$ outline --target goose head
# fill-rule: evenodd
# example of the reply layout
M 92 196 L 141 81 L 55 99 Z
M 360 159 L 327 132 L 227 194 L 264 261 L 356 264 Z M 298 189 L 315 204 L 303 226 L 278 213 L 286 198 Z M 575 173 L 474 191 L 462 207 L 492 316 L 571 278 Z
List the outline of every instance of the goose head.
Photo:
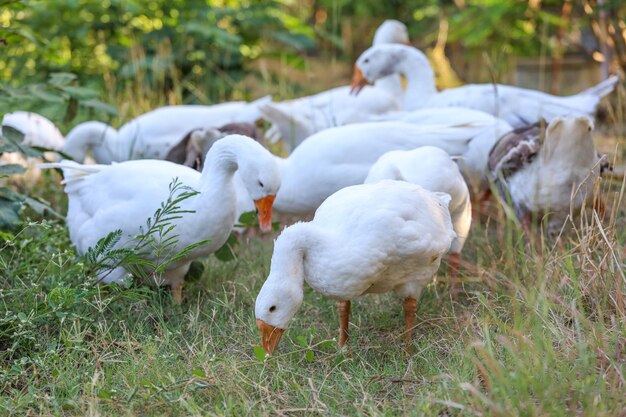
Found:
M 391 19 L 387 19 L 378 27 L 374 35 L 373 41 L 373 45 L 388 44 L 394 43 L 403 44 L 409 44 L 409 38 L 406 25 L 397 20 Z
M 275 157 L 260 144 L 247 136 L 239 135 L 229 135 L 224 138 L 216 142 L 216 146 L 213 146 L 207 155 L 207 158 L 220 142 L 238 142 L 245 145 L 238 148 L 237 158 L 236 162 L 239 175 L 245 187 L 255 204 L 258 211 L 260 227 L 261 231 L 266 232 L 271 231 L 272 206 L 276 195 L 281 185 L 281 180 L 279 168 Z
M 594 122 L 586 116 L 560 116 L 553 119 L 549 124 L 547 128 L 543 145 L 540 153 L 544 161 L 556 158 L 563 160 L 567 160 L 576 161 L 577 164 L 584 165 L 587 158 L 595 159 L 597 155 L 594 144 L 593 138 Z
M 261 343 L 265 351 L 270 354 L 274 352 L 285 330 L 303 302 L 304 262 L 306 248 L 313 243 L 310 227 L 307 223 L 297 223 L 284 229 L 280 236 L 276 239 L 271 264 L 270 273 L 256 299 L 255 310 L 256 323 L 261 336 Z
M 274 276 L 270 273 L 268 279 L 262 288 L 256 300 L 255 309 L 256 323 L 261 336 L 261 343 L 264 350 L 268 353 L 273 353 L 277 346 L 284 332 L 292 319 L 301 306 L 303 299 L 303 293 L 301 287 L 299 290 L 289 285 L 290 280 L 283 277 Z
M 351 92 L 358 94 L 364 86 L 379 79 L 398 72 L 398 64 L 404 60 L 408 46 L 395 44 L 385 44 L 376 46 L 369 48 L 360 55 L 355 64 L 351 87 Z

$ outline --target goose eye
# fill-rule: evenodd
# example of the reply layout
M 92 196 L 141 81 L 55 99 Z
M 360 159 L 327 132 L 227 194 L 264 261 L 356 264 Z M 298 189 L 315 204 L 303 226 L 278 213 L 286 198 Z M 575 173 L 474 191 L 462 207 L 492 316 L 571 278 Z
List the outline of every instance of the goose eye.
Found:
M 364 62 L 364 64 L 368 64 L 369 63 L 369 59 L 365 59 Z
M 263 182 L 259 180 L 258 183 L 261 188 L 265 187 L 264 186 Z
M 276 306 L 274 305 L 270 307 L 269 310 L 270 312 L 274 312 L 276 310 Z

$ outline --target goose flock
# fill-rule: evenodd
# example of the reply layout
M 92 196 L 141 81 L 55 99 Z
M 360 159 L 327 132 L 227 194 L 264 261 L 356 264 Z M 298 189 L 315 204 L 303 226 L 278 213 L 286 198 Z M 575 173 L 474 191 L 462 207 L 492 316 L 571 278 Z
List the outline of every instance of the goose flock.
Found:
M 25 143 L 59 151 L 72 158 L 40 165 L 44 168 L 61 168 L 69 201 L 66 221 L 72 243 L 82 255 L 113 231 L 122 230 L 122 236 L 113 248 L 132 248 L 146 221 L 166 202 L 175 180 L 194 193 L 179 203 L 180 214 L 170 220 L 178 240 L 166 255 L 152 247 L 144 256 L 157 262 L 197 242 L 205 242 L 168 264 L 157 283 L 170 286 L 174 303 L 181 303 L 184 279 L 192 260 L 210 255 L 225 243 L 242 213 L 257 210 L 261 232 L 272 231 L 272 211 L 303 220 L 284 228 L 275 241 L 270 272 L 256 300 L 255 314 L 263 348 L 271 354 L 303 301 L 303 283 L 338 302 L 340 324 L 339 345 L 347 343 L 351 301 L 364 294 L 395 292 L 402 301 L 409 341 L 421 289 L 434 278 L 443 257 L 449 256 L 451 282 L 456 279 L 460 257 L 472 224 L 472 203 L 493 188 L 503 204 L 511 204 L 525 231 L 530 232 L 532 218 L 550 212 L 550 223 L 558 227 L 571 212 L 581 208 L 593 193 L 594 186 L 608 165 L 606 156 L 598 154 L 593 142 L 593 117 L 601 99 L 613 90 L 619 79 L 614 76 L 569 98 L 501 84 L 479 84 L 437 91 L 431 66 L 423 53 L 410 45 L 405 25 L 397 21 L 386 21 L 376 32 L 373 45 L 357 58 L 351 85 L 339 87 L 310 96 L 275 103 L 269 96 L 248 102 L 163 107 L 135 118 L 117 130 L 99 121 L 82 122 L 63 137 L 53 123 L 36 113 L 16 112 L 5 115 L 2 124 L 23 132 Z M 98 276 L 104 282 L 119 282 L 130 274 L 121 266 Z M 262 143 L 283 140 L 288 156 L 273 155 Z M 271 124 L 264 137 L 255 124 L 262 118 Z

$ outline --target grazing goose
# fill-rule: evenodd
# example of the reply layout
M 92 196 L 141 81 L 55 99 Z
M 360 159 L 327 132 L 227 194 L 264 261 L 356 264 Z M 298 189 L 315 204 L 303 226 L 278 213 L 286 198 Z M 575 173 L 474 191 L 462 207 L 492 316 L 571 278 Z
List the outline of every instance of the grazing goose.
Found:
M 460 172 L 458 167 L 447 153 L 440 148 L 429 146 L 425 146 L 409 151 L 394 151 L 384 154 L 371 168 L 364 183 L 374 183 L 386 179 L 404 181 L 419 185 L 430 191 L 447 193 L 451 198 L 449 206 L 453 228 L 456 236 L 451 245 L 449 253 L 449 260 L 451 280 L 454 287 L 460 261 L 460 254 L 469 232 L 472 218 L 472 210 L 469 191 L 464 179 Z
M 338 301 L 340 324 L 339 346 L 343 346 L 348 339 L 348 324 L 351 300 L 365 294 L 395 291 L 402 299 L 406 320 L 406 338 L 410 341 L 418 299 L 422 288 L 431 280 L 438 269 L 441 258 L 448 250 L 455 235 L 447 206 L 450 198 L 447 194 L 430 192 L 417 185 L 399 181 L 382 181 L 375 184 L 364 184 L 345 188 L 332 195 L 318 208 L 312 221 L 305 223 L 297 223 L 285 229 L 276 240 L 269 275 L 256 300 L 255 311 L 257 325 L 261 334 L 261 343 L 266 352 L 273 353 L 284 331 L 302 303 L 304 282 L 320 293 Z
M 193 259 L 211 254 L 223 245 L 230 234 L 235 218 L 236 197 L 233 176 L 238 171 L 247 191 L 259 210 L 260 224 L 263 231 L 271 230 L 272 203 L 280 185 L 280 177 L 274 157 L 257 142 L 245 136 L 231 135 L 216 142 L 207 154 L 204 167 L 201 173 L 190 168 L 167 161 L 153 160 L 128 161 L 111 165 L 81 165 L 69 160 L 44 166 L 63 169 L 65 189 L 69 199 L 67 222 L 72 242 L 79 253 L 84 254 L 102 238 L 115 230 L 122 229 L 122 238 L 113 248 L 127 247 L 132 248 L 137 243 L 135 236 L 142 233 L 141 229 L 168 198 L 170 185 L 176 177 L 181 184 L 199 192 L 195 195 L 179 203 L 181 210 L 187 211 L 178 218 L 171 219 L 178 240 L 167 257 L 177 253 L 187 246 L 203 240 L 210 240 L 206 244 L 196 248 L 184 257 L 168 265 L 162 277 L 163 283 L 171 286 L 174 302 L 181 303 L 183 280 Z M 123 268 L 119 267 L 109 273 L 103 273 L 98 277 L 105 282 L 119 281 L 128 274 Z M 147 257 L 154 259 L 156 255 L 150 252 Z
M 92 121 L 79 124 L 67 135 L 63 151 L 78 162 L 83 162 L 88 152 L 92 150 L 96 162 L 104 164 L 137 159 L 164 159 L 170 150 L 192 129 L 206 127 L 216 127 L 235 122 L 253 123 L 261 117 L 258 106 L 272 100 L 268 96 L 250 103 L 244 102 L 233 102 L 207 106 L 194 105 L 166 106 L 141 115 L 122 126 L 118 131 L 102 122 Z
M 593 140 L 593 122 L 586 117 L 569 117 L 556 117 L 546 128 L 545 123 L 541 123 L 516 129 L 501 138 L 490 153 L 488 167 L 504 205 L 509 197 L 517 216 L 525 230 L 529 232 L 532 215 L 550 214 L 549 231 L 558 231 L 571 209 L 580 209 L 584 200 L 592 195 L 595 182 L 608 165 L 606 155 L 600 156 L 596 151 Z
M 380 115 L 389 111 L 402 110 L 402 101 L 398 99 L 403 95 L 402 83 L 399 74 L 392 74 L 377 80 L 374 87 L 370 87 L 363 90 L 363 95 L 358 97 L 351 95 L 349 86 L 337 87 L 314 95 L 276 103 L 267 103 L 261 106 L 261 111 L 265 119 L 271 122 L 272 126 L 265 135 L 271 142 L 282 138 L 290 152 L 306 138 L 315 133 L 330 127 L 365 121 L 372 115 Z M 396 20 L 387 20 L 376 30 L 373 40 L 374 45 L 393 43 L 407 44 L 409 40 L 406 25 Z
M 560 97 L 533 90 L 499 84 L 476 84 L 447 89 L 441 92 L 437 92 L 432 68 L 424 54 L 414 47 L 404 45 L 390 44 L 374 46 L 363 52 L 356 62 L 352 85 L 353 91 L 357 92 L 368 83 L 391 74 L 403 74 L 407 80 L 407 90 L 405 94 L 405 110 L 412 110 L 425 107 L 439 107 L 456 106 L 467 107 L 483 111 L 503 119 L 515 127 L 533 123 L 543 118 L 549 121 L 560 115 L 585 115 L 592 118 L 601 99 L 612 91 L 618 81 L 617 77 L 613 76 L 595 86 L 572 96 Z

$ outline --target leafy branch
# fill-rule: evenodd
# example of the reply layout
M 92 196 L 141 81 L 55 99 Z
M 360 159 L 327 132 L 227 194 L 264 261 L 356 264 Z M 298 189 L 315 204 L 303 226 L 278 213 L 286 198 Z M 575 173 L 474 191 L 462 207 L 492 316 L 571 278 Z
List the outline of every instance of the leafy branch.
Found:
M 48 202 L 26 195 L 4 185 L 0 186 L 0 228 L 4 228 L 15 227 L 21 223 L 20 215 L 24 206 L 28 206 L 40 215 L 46 212 L 51 213 L 57 217 L 63 217 L 51 208 Z M 9 126 L 3 126 L 0 138 L 0 155 L 6 153 L 17 152 L 27 157 L 43 157 L 44 149 L 37 149 L 23 144 L 23 134 Z M 0 165 L 0 179 L 6 179 L 13 175 L 22 174 L 27 170 L 20 164 L 7 164 L 5 165 Z
M 181 203 L 185 200 L 198 194 L 198 192 L 183 184 L 175 177 L 169 185 L 169 196 L 146 222 L 145 226 L 140 227 L 140 234 L 130 238 L 135 244 L 131 247 L 117 247 L 120 243 L 123 236 L 121 230 L 115 230 L 99 240 L 96 245 L 88 249 L 85 255 L 86 261 L 94 266 L 95 271 L 100 277 L 97 284 L 110 275 L 115 269 L 122 267 L 131 274 L 145 280 L 158 279 L 168 266 L 185 258 L 196 248 L 209 242 L 209 240 L 203 240 L 189 245 L 177 252 L 175 250 L 179 235 L 174 233 L 176 227 L 175 220 L 182 218 L 184 214 L 192 213 L 196 211 L 181 209 Z

